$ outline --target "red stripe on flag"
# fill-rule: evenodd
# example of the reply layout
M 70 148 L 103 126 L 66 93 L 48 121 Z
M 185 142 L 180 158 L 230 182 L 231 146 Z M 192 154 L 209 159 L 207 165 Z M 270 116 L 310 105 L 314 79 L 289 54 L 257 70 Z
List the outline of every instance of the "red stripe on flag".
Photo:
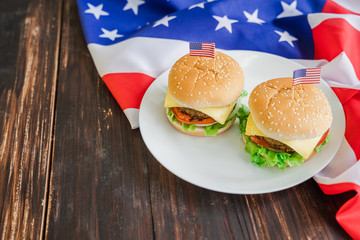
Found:
M 360 159 L 360 123 L 360 90 L 352 89 L 341 88 L 337 88 L 333 87 L 332 89 L 338 97 L 342 104 L 345 114 L 346 120 L 346 124 L 345 137 L 347 141 L 353 150 L 355 154 L 357 159 Z
M 311 80 L 309 81 L 308 79 L 302 80 L 304 79 L 297 79 L 299 80 L 294 80 L 293 83 L 294 86 L 300 84 L 317 84 L 320 82 L 317 80 Z
M 344 182 L 346 183 L 341 183 L 328 185 L 324 184 L 318 184 L 324 193 L 329 194 L 337 194 L 353 190 L 357 192 L 357 195 L 346 202 L 339 210 L 336 215 L 336 219 L 338 222 L 350 236 L 354 239 L 360 239 L 360 195 L 359 197 L 360 190 L 360 186 L 356 184 L 348 182 Z
M 111 74 L 107 74 L 102 77 L 103 80 L 118 103 L 123 110 L 129 108 L 139 108 L 142 99 L 147 89 L 153 81 L 155 79 L 145 74 L 137 73 L 113 73 Z
M 327 194 L 331 195 L 338 194 L 350 191 L 356 191 L 360 193 L 360 186 L 354 183 L 348 182 L 342 182 L 344 183 L 328 184 L 324 184 L 318 183 L 319 186 L 324 193 Z
M 325 59 L 330 61 L 344 51 L 352 63 L 356 72 L 357 77 L 360 79 L 360 32 L 344 19 L 336 18 L 325 20 L 313 29 L 312 28 L 315 50 L 314 59 Z
M 206 57 L 210 57 L 214 58 L 215 55 L 214 54 L 210 54 L 198 53 L 194 53 L 196 54 L 192 53 L 191 56 L 195 56 Z
M 323 8 L 322 12 L 324 13 L 328 13 L 345 14 L 355 14 L 360 15 L 356 13 L 351 11 L 348 9 L 343 7 L 331 0 L 327 0 Z

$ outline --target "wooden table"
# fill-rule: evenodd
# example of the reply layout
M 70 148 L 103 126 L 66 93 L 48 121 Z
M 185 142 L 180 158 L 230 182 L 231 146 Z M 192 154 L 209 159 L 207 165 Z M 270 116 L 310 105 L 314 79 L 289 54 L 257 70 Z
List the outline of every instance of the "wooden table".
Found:
M 132 131 L 125 116 L 97 73 L 83 37 L 75 1 L 65 0 L 14 0 L 0 2 L 0 183 L 0 239 L 204 239 L 350 239 L 346 233 L 335 220 L 335 215 L 340 206 L 355 193 L 349 193 L 332 196 L 324 195 L 313 179 L 290 189 L 270 194 L 250 195 L 230 195 L 206 190 L 190 184 L 175 176 L 158 163 L 145 146 L 138 129 Z

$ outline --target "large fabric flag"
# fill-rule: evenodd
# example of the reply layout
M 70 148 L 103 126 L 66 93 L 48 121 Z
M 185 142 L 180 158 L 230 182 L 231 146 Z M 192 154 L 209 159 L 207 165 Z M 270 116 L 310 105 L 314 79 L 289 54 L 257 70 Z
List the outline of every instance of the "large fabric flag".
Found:
M 87 44 L 99 74 L 123 110 L 133 128 L 137 128 L 140 103 L 145 92 L 154 79 L 167 69 L 179 58 L 189 51 L 189 42 L 213 42 L 218 50 L 250 50 L 266 52 L 293 59 L 306 67 L 322 67 L 322 77 L 333 89 L 343 106 L 346 118 L 346 129 L 344 141 L 338 153 L 327 167 L 314 177 L 325 194 L 336 194 L 353 190 L 358 194 L 345 203 L 336 214 L 337 221 L 353 238 L 360 239 L 360 161 L 356 161 L 360 158 L 360 87 L 360 1 L 354 0 L 251 0 L 204 0 L 77 0 L 78 8 Z

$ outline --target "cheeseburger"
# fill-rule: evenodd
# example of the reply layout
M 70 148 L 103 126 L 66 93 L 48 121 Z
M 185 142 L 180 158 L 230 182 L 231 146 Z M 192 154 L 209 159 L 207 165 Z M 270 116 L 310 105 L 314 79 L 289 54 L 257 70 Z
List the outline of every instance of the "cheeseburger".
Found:
M 165 101 L 164 107 L 166 108 L 167 116 L 172 125 L 178 130 L 187 134 L 199 136 L 214 136 L 223 132 L 229 128 L 235 120 L 236 116 L 231 114 L 243 90 L 244 82 L 244 75 L 241 67 L 232 57 L 220 52 L 216 52 L 214 58 L 186 55 L 181 58 L 174 64 L 169 73 L 168 80 L 168 90 Z
M 257 86 L 251 93 L 249 97 L 249 107 L 250 113 L 244 126 L 243 137 L 246 143 L 245 149 L 251 156 L 252 161 L 260 165 L 277 166 L 283 169 L 287 166 L 293 167 L 301 164 L 312 156 L 316 151 L 320 153 L 321 147 L 329 141 L 328 133 L 332 122 L 332 112 L 328 100 L 321 90 L 316 86 L 312 84 L 301 84 L 294 86 L 292 78 L 279 78 L 264 82 Z M 240 118 L 240 122 L 246 118 Z

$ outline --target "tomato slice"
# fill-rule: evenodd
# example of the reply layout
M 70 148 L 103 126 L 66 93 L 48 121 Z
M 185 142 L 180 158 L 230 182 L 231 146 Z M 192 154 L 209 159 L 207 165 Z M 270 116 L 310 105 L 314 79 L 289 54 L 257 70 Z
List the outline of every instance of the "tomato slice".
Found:
M 187 114 L 183 113 L 176 107 L 172 107 L 171 109 L 177 119 L 182 122 L 188 124 L 211 124 L 216 122 L 213 118 L 209 117 L 201 120 L 202 121 L 191 121 L 191 116 L 190 116 Z
M 250 139 L 257 144 L 262 146 L 266 148 L 271 148 L 271 145 L 269 143 L 262 139 L 254 135 L 253 135 L 249 137 L 251 138 Z
M 329 128 L 322 136 L 321 138 L 316 146 L 317 147 L 321 145 L 325 140 L 329 132 Z

